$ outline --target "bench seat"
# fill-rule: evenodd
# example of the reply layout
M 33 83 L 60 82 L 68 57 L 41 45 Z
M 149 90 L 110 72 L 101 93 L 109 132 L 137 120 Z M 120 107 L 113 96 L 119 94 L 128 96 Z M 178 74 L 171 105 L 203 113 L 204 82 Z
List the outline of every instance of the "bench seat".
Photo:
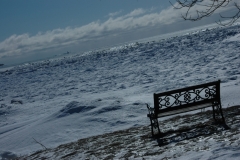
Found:
M 157 115 L 158 118 L 165 117 L 165 116 L 169 116 L 182 113 L 187 112 L 188 112 L 200 109 L 210 107 L 208 106 L 212 106 L 212 103 L 203 103 L 205 104 L 195 105 L 197 106 L 192 106 L 185 108 L 178 109 L 167 112 L 162 111 L 162 112 L 160 111 Z

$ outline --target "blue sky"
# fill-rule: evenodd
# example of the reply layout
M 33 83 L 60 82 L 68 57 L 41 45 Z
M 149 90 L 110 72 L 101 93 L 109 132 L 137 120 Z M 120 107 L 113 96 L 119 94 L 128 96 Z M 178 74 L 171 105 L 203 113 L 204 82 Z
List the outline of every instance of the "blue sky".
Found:
M 1 23 L 0 28 L 1 32 L 0 37 L 0 63 L 11 63 L 29 61 L 49 57 L 67 52 L 75 53 L 79 53 L 104 47 L 111 46 L 130 41 L 176 31 L 210 23 L 214 23 L 216 19 L 212 18 L 206 19 L 196 23 L 184 21 L 181 17 L 182 10 L 173 10 L 168 0 L 20 0 L 0 0 L 0 15 Z

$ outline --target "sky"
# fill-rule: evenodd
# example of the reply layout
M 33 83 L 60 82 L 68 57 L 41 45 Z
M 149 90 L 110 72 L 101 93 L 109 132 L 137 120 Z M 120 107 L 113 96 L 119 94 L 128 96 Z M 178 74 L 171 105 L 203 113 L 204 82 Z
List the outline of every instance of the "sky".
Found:
M 23 0 L 19 1 L 13 0 L 0 0 L 0 17 L 1 21 L 0 30 L 0 63 L 5 64 L 13 64 L 43 59 L 47 57 L 52 57 L 69 52 L 73 54 L 79 54 L 83 52 L 116 45 L 140 39 L 172 32 L 216 22 L 216 17 L 212 16 L 209 18 L 196 22 L 189 22 L 185 21 L 181 18 L 182 10 L 174 10 L 168 0 Z M 225 12 L 228 8 L 223 9 Z M 176 1 L 172 0 L 173 4 Z

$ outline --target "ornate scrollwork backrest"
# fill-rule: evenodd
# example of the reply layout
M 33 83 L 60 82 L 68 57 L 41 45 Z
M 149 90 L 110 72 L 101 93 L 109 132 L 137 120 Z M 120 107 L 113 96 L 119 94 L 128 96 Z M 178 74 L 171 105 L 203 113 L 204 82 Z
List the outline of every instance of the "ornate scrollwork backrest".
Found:
M 159 108 L 159 109 L 172 107 L 185 105 L 188 104 L 204 101 L 210 100 L 215 98 L 218 96 L 217 89 L 218 88 L 217 84 L 214 84 L 214 83 L 210 85 L 199 85 L 195 87 L 189 87 L 177 90 L 167 92 L 154 95 L 155 103 Z

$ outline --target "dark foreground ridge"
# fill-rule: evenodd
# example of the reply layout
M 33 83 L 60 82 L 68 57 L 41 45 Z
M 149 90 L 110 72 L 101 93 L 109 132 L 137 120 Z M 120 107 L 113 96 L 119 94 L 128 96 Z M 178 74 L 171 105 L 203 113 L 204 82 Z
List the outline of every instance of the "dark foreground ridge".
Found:
M 240 149 L 239 145 L 240 141 L 239 139 L 240 129 L 240 105 L 224 108 L 223 111 L 226 119 L 226 123 L 231 129 L 227 129 L 222 124 L 214 124 L 212 117 L 212 110 L 197 113 L 193 115 L 183 115 L 174 117 L 160 122 L 159 124 L 165 134 L 163 138 L 155 139 L 151 138 L 151 134 L 149 126 L 145 126 L 137 127 L 96 136 L 78 140 L 79 141 L 61 145 L 55 148 L 51 149 L 42 150 L 26 156 L 20 157 L 17 159 L 86 159 L 124 159 L 133 158 L 146 159 L 159 157 L 160 159 L 169 158 L 175 158 L 180 157 L 184 154 L 192 152 L 196 152 L 200 153 L 203 151 L 211 151 L 215 145 L 221 143 L 221 147 L 227 152 L 234 148 L 238 150 Z M 211 158 L 217 158 L 221 156 L 220 154 L 212 154 L 216 157 L 208 157 Z M 178 152 L 179 148 L 182 152 Z

